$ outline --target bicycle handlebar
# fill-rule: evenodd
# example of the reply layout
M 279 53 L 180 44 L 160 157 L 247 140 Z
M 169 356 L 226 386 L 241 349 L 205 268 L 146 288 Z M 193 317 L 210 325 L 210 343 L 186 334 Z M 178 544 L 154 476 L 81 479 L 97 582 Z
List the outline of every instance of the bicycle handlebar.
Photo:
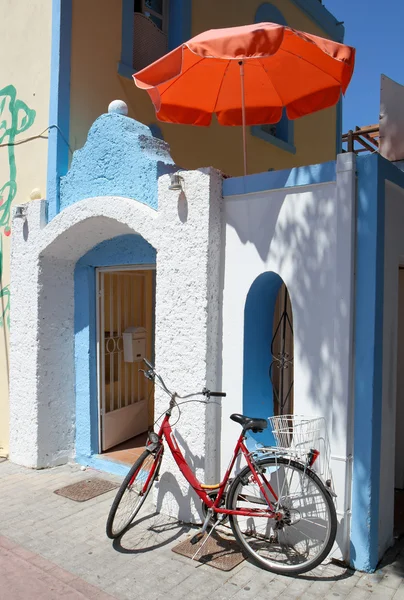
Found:
M 180 396 L 177 394 L 170 391 L 167 387 L 164 381 L 160 375 L 156 372 L 154 366 L 144 357 L 144 361 L 148 368 L 148 371 L 144 371 L 145 377 L 151 380 L 158 379 L 162 387 L 166 393 L 172 397 L 175 396 L 181 399 L 189 398 L 189 397 L 197 395 L 203 395 L 208 397 L 226 397 L 226 393 L 222 392 L 213 392 L 205 388 L 200 392 L 198 392 L 184 396 Z

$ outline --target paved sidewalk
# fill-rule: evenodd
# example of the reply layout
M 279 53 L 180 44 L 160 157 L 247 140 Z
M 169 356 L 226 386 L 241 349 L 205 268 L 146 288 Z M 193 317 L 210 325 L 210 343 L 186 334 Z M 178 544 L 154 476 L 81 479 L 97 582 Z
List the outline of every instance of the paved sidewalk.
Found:
M 137 526 L 127 532 L 120 541 L 113 544 L 105 537 L 105 521 L 115 490 L 83 503 L 77 503 L 52 493 L 58 488 L 95 475 L 112 479 L 116 478 L 89 470 L 83 472 L 74 464 L 47 470 L 36 471 L 22 468 L 5 461 L 0 463 L 0 574 L 0 600 L 31 599 L 52 600 L 58 598 L 72 600 L 88 598 L 107 599 L 107 594 L 118 600 L 158 600 L 204 599 L 213 595 L 216 600 L 247 600 L 255 598 L 285 600 L 301 599 L 308 600 L 404 600 L 404 543 L 400 543 L 387 555 L 382 569 L 371 575 L 360 574 L 329 563 L 308 574 L 292 579 L 266 572 L 245 561 L 232 571 L 226 573 L 192 561 L 170 551 L 189 531 L 189 527 L 154 513 L 150 504 L 150 511 L 144 511 Z

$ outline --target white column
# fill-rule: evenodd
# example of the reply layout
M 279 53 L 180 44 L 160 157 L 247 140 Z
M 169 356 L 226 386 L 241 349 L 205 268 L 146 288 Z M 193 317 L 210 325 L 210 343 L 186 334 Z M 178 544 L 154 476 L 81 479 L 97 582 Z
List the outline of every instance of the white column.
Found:
M 205 386 L 213 390 L 220 389 L 218 368 L 220 300 L 220 270 L 222 217 L 221 176 L 213 169 L 181 173 L 183 192 L 168 190 L 170 177 L 162 177 L 159 182 L 159 218 L 165 221 L 164 238 L 157 255 L 156 318 L 155 346 L 156 352 L 156 368 L 161 373 L 169 388 L 183 394 L 201 390 Z M 218 478 L 219 450 L 219 422 L 217 406 L 191 402 L 181 407 L 181 418 L 174 428 L 176 439 L 190 465 L 202 482 L 213 483 Z M 184 521 L 198 520 L 201 502 L 189 487 L 172 458 L 167 453 L 161 472 L 161 477 L 156 496 L 157 508 Z M 168 404 L 168 397 L 156 388 L 156 415 L 163 413 Z M 172 420 L 173 425 L 179 413 L 174 409 Z
M 331 464 L 335 487 L 338 491 L 337 506 L 338 519 L 341 525 L 339 546 L 344 559 L 349 561 L 349 546 L 352 474 L 353 432 L 354 401 L 353 396 L 353 343 L 354 307 L 355 229 L 356 203 L 356 156 L 352 153 L 346 153 L 337 156 L 336 208 L 335 298 L 334 319 L 333 396 L 332 422 L 330 426 L 332 455 Z

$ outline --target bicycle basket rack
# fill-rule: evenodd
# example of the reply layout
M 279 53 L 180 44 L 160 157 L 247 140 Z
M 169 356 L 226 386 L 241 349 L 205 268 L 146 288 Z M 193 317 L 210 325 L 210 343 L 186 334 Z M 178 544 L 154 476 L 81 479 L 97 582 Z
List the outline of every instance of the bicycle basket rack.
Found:
M 299 415 L 283 415 L 279 416 L 269 417 L 269 422 L 276 444 L 276 448 L 284 453 L 300 460 L 306 462 L 309 454 L 312 450 L 316 450 L 320 453 L 313 466 L 313 470 L 320 476 L 323 481 L 332 480 L 332 476 L 330 464 L 331 450 L 327 431 L 326 422 L 323 417 L 307 417 Z M 268 450 L 263 447 L 262 451 Z

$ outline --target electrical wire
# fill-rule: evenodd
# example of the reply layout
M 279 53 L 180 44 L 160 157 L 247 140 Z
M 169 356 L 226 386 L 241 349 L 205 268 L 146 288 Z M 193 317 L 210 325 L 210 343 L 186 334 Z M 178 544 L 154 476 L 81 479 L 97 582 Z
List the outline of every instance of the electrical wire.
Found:
M 48 139 L 48 136 L 45 136 L 44 133 L 49 131 L 54 128 L 58 130 L 63 140 L 66 144 L 71 154 L 73 154 L 73 151 L 59 126 L 55 125 L 51 125 L 46 128 L 38 135 L 32 136 L 13 142 L 9 142 L 0 144 L 0 148 L 3 147 L 7 147 L 20 145 L 36 139 Z

